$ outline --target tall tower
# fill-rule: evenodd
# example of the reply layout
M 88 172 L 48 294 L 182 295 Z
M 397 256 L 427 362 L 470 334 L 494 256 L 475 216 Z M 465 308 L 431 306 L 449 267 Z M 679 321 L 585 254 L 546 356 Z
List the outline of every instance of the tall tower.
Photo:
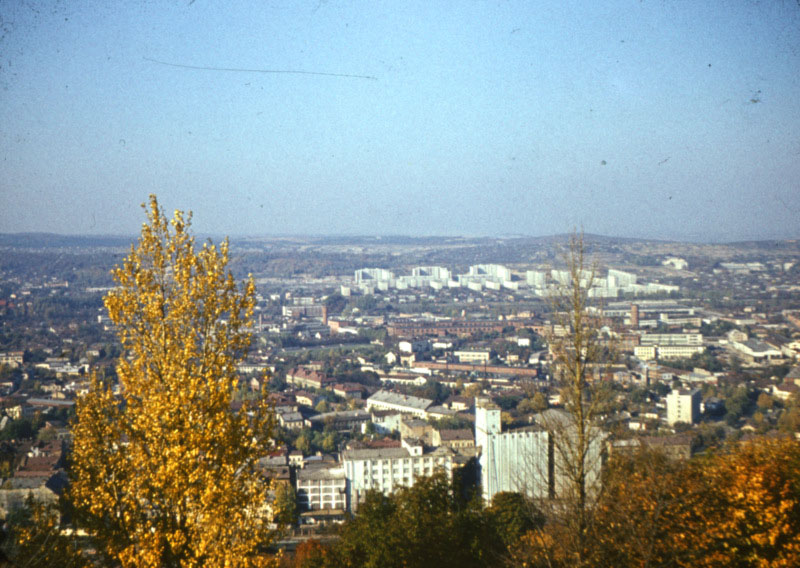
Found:
M 492 404 L 488 398 L 482 397 L 476 397 L 475 402 L 475 429 L 476 445 L 480 445 L 478 439 L 487 437 L 494 434 L 499 434 L 501 430 L 501 412 L 499 408 Z
M 632 329 L 639 329 L 639 308 L 638 304 L 631 304 L 630 313 L 630 325 Z
M 499 408 L 492 404 L 488 398 L 476 397 L 475 404 L 475 445 L 481 448 L 479 461 L 481 469 L 481 486 L 484 499 L 488 501 L 496 493 L 499 482 L 496 465 L 495 443 L 501 431 L 501 412 Z

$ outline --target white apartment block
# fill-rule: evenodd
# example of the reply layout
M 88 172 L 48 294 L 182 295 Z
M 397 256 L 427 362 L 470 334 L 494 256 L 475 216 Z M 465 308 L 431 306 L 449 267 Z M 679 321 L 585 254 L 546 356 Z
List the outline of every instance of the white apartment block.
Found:
M 348 510 L 347 495 L 347 481 L 344 467 L 340 465 L 332 467 L 326 464 L 321 464 L 317 466 L 309 466 L 297 471 L 296 483 L 298 506 L 303 511 L 335 510 L 344 511 Z
M 700 417 L 700 406 L 702 397 L 700 389 L 674 389 L 666 396 L 667 416 L 667 421 L 670 426 L 680 422 L 692 424 Z
M 609 269 L 607 279 L 608 285 L 612 287 L 628 287 L 637 284 L 637 277 L 635 274 L 615 269 Z
M 699 333 L 683 333 L 661 334 L 655 334 L 649 333 L 641 336 L 641 345 L 677 346 L 703 346 L 703 336 Z
M 438 266 L 425 266 L 423 267 L 416 267 L 412 269 L 412 277 L 422 278 L 430 280 L 448 282 L 451 278 L 451 272 L 446 268 Z
M 346 450 L 341 454 L 348 485 L 347 491 L 350 507 L 354 512 L 363 500 L 367 491 L 376 490 L 388 495 L 400 487 L 411 487 L 420 477 L 428 477 L 439 471 L 444 471 L 449 479 L 452 475 L 453 453 L 449 448 L 441 447 L 426 452 L 420 442 L 403 439 L 401 448 L 367 449 Z
M 473 265 L 469 267 L 468 276 L 491 279 L 498 282 L 507 281 L 511 280 L 512 276 L 511 270 L 504 266 L 493 264 L 484 264 L 480 265 Z
M 545 288 L 546 284 L 546 273 L 532 270 L 528 270 L 526 273 L 526 282 L 530 287 L 537 288 Z
M 387 284 L 395 279 L 394 273 L 386 269 L 374 268 L 363 268 L 355 271 L 355 282 L 357 285 L 361 284 L 365 284 L 369 285 L 376 284 L 383 282 L 387 283 Z

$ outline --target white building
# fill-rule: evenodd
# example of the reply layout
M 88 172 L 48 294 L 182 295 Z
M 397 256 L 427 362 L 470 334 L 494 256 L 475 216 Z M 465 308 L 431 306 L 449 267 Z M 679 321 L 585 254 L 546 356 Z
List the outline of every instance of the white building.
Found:
M 426 410 L 434 404 L 432 400 L 406 395 L 384 390 L 379 390 L 367 399 L 366 408 L 368 411 L 372 409 L 387 410 L 392 410 L 407 414 L 411 414 L 422 418 L 426 418 L 427 414 Z
M 506 281 L 510 281 L 512 278 L 511 270 L 504 266 L 495 264 L 484 264 L 482 265 L 474 265 L 469 267 L 468 275 L 471 276 L 486 278 L 499 282 Z
M 374 268 L 363 268 L 355 271 L 355 275 L 354 277 L 356 285 L 376 285 L 383 282 L 387 284 L 395 279 L 394 273 L 386 269 Z
M 528 286 L 535 288 L 545 288 L 546 284 L 546 273 L 532 270 L 528 270 L 526 273 L 526 282 Z
M 475 409 L 475 445 L 481 448 L 480 460 L 482 496 L 489 503 L 496 493 L 504 491 L 523 492 L 535 498 L 545 498 L 551 495 L 551 478 L 549 466 L 550 440 L 548 433 L 544 430 L 536 427 L 522 431 L 501 433 L 500 409 L 483 398 L 477 398 Z
M 428 280 L 432 280 L 446 283 L 451 277 L 450 271 L 446 268 L 438 266 L 426 266 L 424 267 L 416 267 L 412 269 L 412 276 Z
M 419 441 L 403 439 L 401 448 L 366 449 L 346 450 L 341 454 L 347 481 L 347 493 L 351 509 L 356 510 L 358 505 L 364 498 L 367 491 L 376 490 L 388 495 L 400 487 L 412 487 L 418 478 L 431 476 L 435 471 L 444 471 L 449 479 L 452 475 L 453 453 L 449 448 L 441 447 L 426 452 Z
M 680 422 L 692 424 L 700 417 L 700 406 L 702 397 L 700 389 L 674 389 L 666 396 L 667 414 L 667 421 L 670 426 Z
M 670 257 L 662 261 L 662 265 L 674 268 L 676 270 L 684 270 L 688 269 L 688 263 L 685 259 L 678 257 Z
M 570 462 L 569 451 L 575 447 L 571 440 L 575 437 L 566 412 L 550 409 L 537 416 L 537 426 L 509 432 L 501 432 L 500 410 L 485 398 L 476 398 L 475 413 L 475 445 L 481 448 L 480 462 L 482 495 L 488 503 L 496 493 L 503 491 L 522 492 L 534 498 L 555 498 L 569 493 L 572 487 L 569 481 L 568 466 Z M 592 427 L 590 434 L 592 438 L 588 446 L 586 462 L 586 490 L 588 495 L 595 495 L 599 487 L 602 461 L 602 449 L 606 435 Z
M 735 341 L 731 343 L 731 347 L 735 350 L 747 361 L 753 363 L 758 363 L 780 358 L 783 356 L 781 350 L 767 343 L 754 339 L 749 339 L 742 342 Z
M 634 349 L 635 356 L 644 360 L 649 360 L 657 358 L 662 360 L 690 358 L 694 355 L 705 351 L 702 334 L 696 333 L 675 333 L 673 334 L 645 334 L 641 336 L 641 345 Z
M 332 510 L 344 511 L 348 509 L 347 496 L 347 481 L 344 467 L 340 465 L 318 464 L 298 470 L 296 481 L 297 497 L 298 505 L 301 511 L 309 511 Z
M 622 287 L 628 287 L 637 284 L 637 277 L 635 274 L 611 268 L 608 271 L 607 281 L 609 286 Z
M 453 354 L 462 363 L 480 364 L 489 362 L 491 358 L 491 349 L 468 349 L 466 350 L 456 350 Z

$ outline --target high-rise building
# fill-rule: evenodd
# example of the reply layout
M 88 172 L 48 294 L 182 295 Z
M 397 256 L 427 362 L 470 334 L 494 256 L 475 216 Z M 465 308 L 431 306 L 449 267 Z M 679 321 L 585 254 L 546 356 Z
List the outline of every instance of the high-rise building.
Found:
M 501 433 L 500 409 L 484 398 L 477 398 L 475 409 L 475 445 L 481 448 L 480 464 L 482 495 L 488 503 L 496 493 L 503 491 L 523 492 L 533 497 L 544 498 L 550 496 L 552 485 L 551 453 L 550 440 L 547 432 L 537 426 L 521 431 Z
M 700 389 L 674 389 L 668 394 L 666 399 L 667 413 L 667 421 L 669 425 L 673 425 L 679 422 L 690 424 L 694 423 L 700 416 L 700 406 L 702 397 Z

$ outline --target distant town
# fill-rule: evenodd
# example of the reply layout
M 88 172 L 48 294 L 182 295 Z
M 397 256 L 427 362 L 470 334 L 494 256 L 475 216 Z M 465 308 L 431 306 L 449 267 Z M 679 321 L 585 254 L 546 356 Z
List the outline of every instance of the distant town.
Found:
M 238 280 L 253 275 L 258 294 L 250 352 L 239 368 L 238 404 L 259 396 L 265 386 L 277 417 L 273 445 L 265 448 L 260 464 L 276 492 L 290 495 L 297 507 L 292 523 L 298 536 L 314 534 L 356 512 L 368 490 L 391 493 L 439 470 L 449 476 L 462 469 L 478 465 L 480 492 L 487 501 L 500 491 L 524 491 L 544 499 L 560 486 L 543 417 L 560 411 L 562 396 L 552 375 L 552 340 L 568 334 L 552 304 L 571 276 L 564 263 L 567 238 L 296 237 L 232 239 L 231 265 Z M 731 440 L 771 434 L 800 435 L 800 241 L 699 244 L 584 236 L 589 263 L 580 278 L 592 301 L 589 312 L 614 358 L 592 369 L 592 380 L 606 383 L 614 396 L 605 411 L 606 432 L 597 438 L 596 454 L 623 452 L 642 446 L 659 447 L 674 459 L 685 459 Z M 65 468 L 75 404 L 88 390 L 90 371 L 112 380 L 121 349 L 102 300 L 113 285 L 108 271 L 123 259 L 133 239 L 44 235 L 0 235 L 0 515 L 7 515 L 31 498 L 54 504 L 69 483 Z

